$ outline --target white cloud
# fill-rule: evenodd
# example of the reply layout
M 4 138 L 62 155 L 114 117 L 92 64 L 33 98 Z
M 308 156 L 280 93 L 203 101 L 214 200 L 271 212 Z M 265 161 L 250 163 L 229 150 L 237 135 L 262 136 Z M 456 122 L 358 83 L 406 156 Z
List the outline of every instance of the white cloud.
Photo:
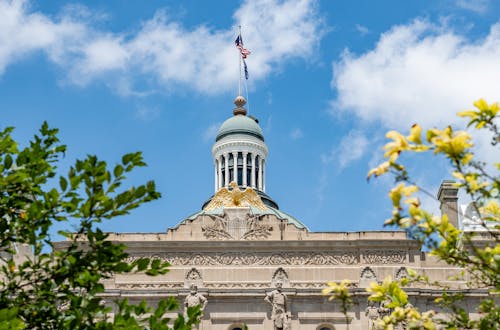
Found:
M 488 9 L 490 4 L 490 0 L 456 0 L 456 6 L 463 9 L 472 11 L 478 13 L 485 13 Z
M 476 99 L 484 97 L 491 101 L 499 99 L 500 93 L 500 81 L 497 74 L 500 70 L 500 24 L 493 25 L 489 33 L 484 39 L 471 41 L 447 28 L 433 25 L 424 20 L 416 20 L 408 25 L 396 26 L 382 35 L 374 49 L 358 56 L 345 51 L 340 61 L 334 63 L 334 74 L 331 86 L 337 89 L 338 97 L 332 104 L 332 111 L 349 111 L 355 113 L 361 119 L 370 121 L 379 120 L 387 127 L 406 128 L 414 122 L 418 122 L 426 126 L 458 122 L 454 113 L 468 107 Z
M 302 138 L 304 134 L 300 128 L 294 128 L 290 133 L 289 135 L 292 140 L 296 140 Z
M 360 33 L 361 36 L 364 36 L 370 33 L 370 30 L 366 27 L 362 25 L 358 24 L 355 25 L 356 30 Z
M 351 130 L 347 135 L 343 137 L 339 144 L 333 148 L 328 154 L 323 154 L 321 157 L 322 162 L 325 164 L 335 162 L 338 166 L 340 170 L 346 168 L 348 165 L 364 156 L 365 153 L 370 145 L 369 141 L 363 133 L 357 130 Z
M 218 130 L 221 125 L 220 121 L 211 125 L 203 132 L 203 136 L 202 137 L 204 142 L 212 142 L 214 141 L 217 134 Z
M 31 12 L 28 1 L 12 0 L 0 0 L 0 75 L 9 64 L 38 51 L 46 52 L 50 60 L 67 70 L 69 82 L 83 86 L 97 79 L 101 79 L 121 93 L 128 91 L 134 95 L 134 81 L 137 76 L 150 83 L 154 89 L 170 90 L 176 86 L 189 87 L 204 93 L 217 93 L 235 88 L 238 74 L 238 54 L 233 42 L 236 30 L 232 28 L 224 30 L 215 30 L 204 25 L 188 28 L 173 20 L 166 11 L 159 11 L 136 31 L 112 32 L 97 29 L 91 21 L 89 10 L 81 6 L 73 6 L 68 10 L 63 10 L 60 18 L 56 19 L 39 12 Z M 308 58 L 312 56 L 322 34 L 322 23 L 314 0 L 259 0 L 245 2 L 234 12 L 234 26 L 241 25 L 243 29 L 245 45 L 253 51 L 247 61 L 252 81 L 266 78 L 279 64 L 290 58 Z
M 159 117 L 160 115 L 160 110 L 159 108 L 154 106 L 150 106 L 140 105 L 137 109 L 136 113 L 136 117 L 144 121 L 151 121 Z

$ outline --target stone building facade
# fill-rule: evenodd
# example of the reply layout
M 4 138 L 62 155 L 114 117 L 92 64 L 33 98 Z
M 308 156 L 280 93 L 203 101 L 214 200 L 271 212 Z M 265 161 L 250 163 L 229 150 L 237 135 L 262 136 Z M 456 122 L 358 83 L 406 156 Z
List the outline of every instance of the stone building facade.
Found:
M 283 328 L 298 330 L 369 329 L 371 320 L 382 312 L 381 306 L 368 304 L 365 288 L 373 281 L 380 281 L 390 274 L 394 279 L 406 276 L 409 268 L 460 291 L 464 289 L 464 282 L 449 280 L 462 270 L 444 264 L 422 251 L 418 242 L 408 238 L 405 232 L 394 231 L 338 232 L 311 232 L 303 223 L 279 209 L 278 204 L 265 193 L 265 169 L 268 150 L 258 120 L 246 115 L 244 98 L 238 97 L 235 101 L 234 115 L 222 124 L 213 147 L 215 195 L 202 205 L 202 209 L 163 233 L 112 233 L 108 239 L 127 245 L 130 260 L 146 257 L 167 261 L 171 264 L 170 273 L 152 278 L 143 274 L 118 275 L 105 282 L 107 302 L 116 297 L 127 298 L 131 301 L 148 300 L 151 304 L 167 296 L 176 296 L 182 302 L 190 293 L 193 284 L 208 301 L 199 329 L 208 330 L 239 330 L 245 325 L 250 329 L 275 329 L 275 313 L 266 298 L 278 287 L 282 286 L 281 292 L 286 295 L 286 323 Z M 329 301 L 320 293 L 328 281 L 340 281 L 350 279 L 355 303 L 346 320 L 338 304 Z M 441 292 L 434 287 L 407 287 L 410 302 L 421 310 L 435 308 L 433 301 Z M 446 180 L 438 192 L 442 211 L 447 213 L 456 225 L 459 220 L 456 189 Z M 467 301 L 471 310 L 487 294 L 487 290 L 467 290 Z M 62 249 L 66 243 L 60 241 L 55 247 Z

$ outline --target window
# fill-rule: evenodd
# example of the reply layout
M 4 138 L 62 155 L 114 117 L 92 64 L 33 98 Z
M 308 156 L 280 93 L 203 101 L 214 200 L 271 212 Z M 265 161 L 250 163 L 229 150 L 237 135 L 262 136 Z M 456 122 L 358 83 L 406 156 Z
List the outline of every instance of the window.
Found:
M 325 324 L 318 326 L 317 330 L 334 330 L 334 327 L 330 325 L 323 325 Z

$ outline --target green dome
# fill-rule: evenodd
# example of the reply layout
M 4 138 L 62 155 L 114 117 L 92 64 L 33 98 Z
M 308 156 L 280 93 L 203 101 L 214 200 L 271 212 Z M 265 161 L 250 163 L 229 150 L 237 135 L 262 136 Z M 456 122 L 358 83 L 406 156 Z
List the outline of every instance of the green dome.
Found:
M 226 120 L 221 126 L 216 137 L 216 141 L 217 141 L 226 136 L 233 134 L 246 134 L 254 136 L 264 141 L 262 130 L 258 124 L 257 120 L 251 117 L 242 114 L 238 114 Z

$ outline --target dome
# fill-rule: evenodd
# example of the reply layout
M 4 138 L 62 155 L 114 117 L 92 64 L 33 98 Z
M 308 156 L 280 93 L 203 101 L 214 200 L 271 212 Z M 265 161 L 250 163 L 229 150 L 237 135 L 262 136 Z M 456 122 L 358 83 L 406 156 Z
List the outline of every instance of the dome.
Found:
M 216 141 L 218 141 L 222 138 L 229 135 L 234 134 L 245 134 L 252 135 L 263 141 L 264 141 L 262 130 L 257 122 L 257 120 L 251 117 L 242 114 L 238 114 L 226 120 L 221 126 L 216 137 Z

